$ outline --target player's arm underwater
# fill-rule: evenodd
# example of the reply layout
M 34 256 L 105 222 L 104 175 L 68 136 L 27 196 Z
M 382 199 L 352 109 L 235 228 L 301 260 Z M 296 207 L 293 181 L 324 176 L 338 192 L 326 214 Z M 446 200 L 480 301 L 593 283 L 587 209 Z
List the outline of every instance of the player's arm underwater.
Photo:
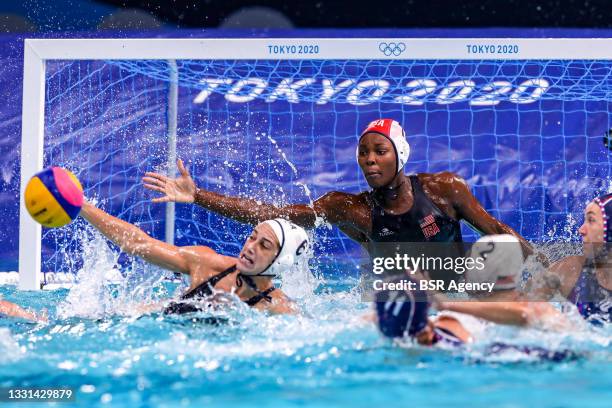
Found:
M 112 216 L 88 202 L 84 202 L 80 214 L 91 224 L 110 240 L 119 246 L 121 250 L 131 255 L 138 256 L 151 263 L 167 269 L 182 273 L 189 274 L 193 268 L 192 263 L 200 258 L 199 252 L 206 251 L 214 252 L 208 247 L 178 247 L 153 238 L 136 226 Z
M 277 218 L 285 218 L 305 228 L 314 228 L 318 216 L 333 224 L 341 224 L 348 219 L 347 210 L 351 202 L 358 199 L 355 195 L 337 192 L 330 192 L 314 201 L 313 205 L 298 204 L 288 205 L 280 208 L 273 205 L 259 202 L 253 199 L 238 197 L 232 197 L 198 188 L 180 159 L 177 161 L 180 177 L 174 179 L 158 173 L 147 172 L 143 178 L 144 186 L 148 189 L 162 193 L 164 196 L 153 199 L 153 202 L 165 202 L 194 203 L 224 216 L 244 223 L 257 224 L 265 220 Z

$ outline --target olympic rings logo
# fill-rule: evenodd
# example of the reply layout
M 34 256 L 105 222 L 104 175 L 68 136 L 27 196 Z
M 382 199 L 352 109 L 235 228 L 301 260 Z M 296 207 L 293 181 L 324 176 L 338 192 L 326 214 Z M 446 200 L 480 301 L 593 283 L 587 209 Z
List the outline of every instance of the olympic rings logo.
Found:
M 405 43 L 401 42 L 397 43 L 393 42 L 388 43 L 383 42 L 379 43 L 379 50 L 386 56 L 392 56 L 390 55 L 398 56 L 405 51 L 406 47 Z

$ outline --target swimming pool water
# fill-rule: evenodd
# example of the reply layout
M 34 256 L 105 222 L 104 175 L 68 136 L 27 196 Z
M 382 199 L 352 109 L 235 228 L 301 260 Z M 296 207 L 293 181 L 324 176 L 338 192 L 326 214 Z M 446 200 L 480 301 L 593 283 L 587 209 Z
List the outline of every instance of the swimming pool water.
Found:
M 372 323 L 361 318 L 369 309 L 350 288 L 352 282 L 328 282 L 300 300 L 305 315 L 268 317 L 239 305 L 224 312 L 231 322 L 217 326 L 194 322 L 186 318 L 164 318 L 154 315 L 138 318 L 128 298 L 121 298 L 120 290 L 100 292 L 75 288 L 70 296 L 67 289 L 38 292 L 19 292 L 9 286 L 0 287 L 1 297 L 36 309 L 47 308 L 50 316 L 49 324 L 37 325 L 10 319 L 0 319 L 0 386 L 71 386 L 77 391 L 76 402 L 58 406 L 176 407 L 181 406 L 232 407 L 256 406 L 267 407 L 307 406 L 312 407 L 348 406 L 355 407 L 390 406 L 430 407 L 467 406 L 533 407 L 609 407 L 612 403 L 612 329 L 577 324 L 575 333 L 570 336 L 527 331 L 518 335 L 515 329 L 494 327 L 486 328 L 489 338 L 465 350 L 445 351 L 412 346 L 400 349 L 380 337 Z M 559 362 L 538 361 L 516 352 L 493 356 L 483 353 L 485 343 L 498 340 L 529 344 L 533 343 L 553 349 L 570 348 L 581 353 L 581 358 Z M 172 294 L 176 288 L 175 283 L 163 283 L 160 290 Z M 122 300 L 114 304 L 109 298 Z

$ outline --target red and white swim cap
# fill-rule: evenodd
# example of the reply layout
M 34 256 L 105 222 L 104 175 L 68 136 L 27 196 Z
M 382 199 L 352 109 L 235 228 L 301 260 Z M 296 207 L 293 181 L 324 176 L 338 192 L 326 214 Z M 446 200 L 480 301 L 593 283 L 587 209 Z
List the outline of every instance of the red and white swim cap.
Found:
M 406 138 L 405 132 L 399 123 L 392 119 L 378 119 L 369 123 L 365 130 L 361 133 L 360 140 L 366 133 L 376 133 L 386 137 L 389 139 L 394 147 L 396 155 L 397 173 L 399 173 L 403 168 L 408 160 L 410 152 L 410 146 Z

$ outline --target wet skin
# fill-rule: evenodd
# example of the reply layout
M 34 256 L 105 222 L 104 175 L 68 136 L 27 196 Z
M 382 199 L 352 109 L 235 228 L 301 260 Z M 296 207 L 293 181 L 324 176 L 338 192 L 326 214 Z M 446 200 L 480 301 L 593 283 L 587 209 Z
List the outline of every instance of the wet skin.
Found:
M 356 194 L 340 192 L 330 192 L 316 200 L 313 205 L 295 204 L 279 208 L 272 205 L 259 203 L 251 199 L 226 196 L 197 188 L 181 161 L 178 162 L 181 176 L 175 179 L 156 173 L 147 173 L 143 179 L 146 188 L 166 194 L 153 201 L 160 202 L 172 201 L 183 202 L 193 202 L 207 209 L 241 222 L 256 224 L 267 219 L 286 218 L 306 228 L 314 228 L 317 216 L 336 226 L 351 239 L 365 246 L 372 240 L 372 203 L 368 191 Z M 374 198 L 383 209 L 391 214 L 401 214 L 411 210 L 413 203 L 413 195 L 410 179 L 402 171 L 396 175 L 396 159 L 394 147 L 387 138 L 375 133 L 368 133 L 361 138 L 358 149 L 358 161 L 365 178 L 374 191 Z M 451 218 L 467 222 L 483 234 L 511 234 L 518 237 L 526 255 L 532 252 L 530 245 L 512 229 L 489 215 L 473 195 L 465 181 L 451 172 L 421 173 L 417 175 L 425 193 L 434 204 Z
M 270 226 L 266 224 L 258 224 L 247 238 L 245 243 L 239 255 L 236 265 L 237 269 L 242 273 L 246 275 L 255 275 L 261 272 L 269 266 L 280 249 L 280 245 L 276 236 Z
M 460 340 L 465 343 L 470 342 L 472 338 L 470 334 L 457 319 L 449 316 L 441 316 L 434 320 L 429 320 L 426 327 L 414 336 L 414 337 L 420 345 L 430 346 L 433 345 L 434 339 L 434 328 L 437 327 L 447 330 L 457 337 Z
M 585 258 L 592 259 L 599 256 L 604 248 L 605 238 L 603 215 L 600 207 L 596 203 L 592 202 L 585 208 L 584 221 L 578 231 L 582 239 Z
M 194 246 L 180 247 L 160 241 L 150 236 L 136 226 L 112 216 L 85 201 L 79 214 L 110 240 L 121 247 L 122 251 L 141 258 L 148 262 L 173 271 L 189 275 L 190 279 L 189 291 L 196 288 L 202 283 L 235 265 L 237 269 L 217 282 L 215 289 L 219 291 L 234 293 L 244 301 L 273 286 L 272 278 L 263 276 L 254 276 L 263 271 L 271 262 L 279 250 L 279 244 L 271 228 L 264 224 L 258 225 L 247 239 L 238 257 L 225 256 L 206 246 Z M 269 292 L 272 302 L 259 302 L 254 307 L 258 309 L 266 309 L 274 313 L 294 313 L 296 309 L 283 292 L 279 289 Z M 257 292 L 248 285 L 244 285 L 239 282 L 240 274 L 253 276 L 252 280 L 257 288 Z
M 608 290 L 612 290 L 612 265 L 610 259 L 610 254 L 606 257 L 602 256 L 605 242 L 605 235 L 603 215 L 600 207 L 596 203 L 592 202 L 587 205 L 584 214 L 584 221 L 578 231 L 582 239 L 584 255 L 580 256 L 571 256 L 563 259 L 552 265 L 549 271 L 560 278 L 558 291 L 564 296 L 568 298 L 579 278 L 585 263 L 588 261 L 595 261 L 595 274 L 600 285 Z M 554 290 L 547 288 L 543 288 L 543 295 L 551 297 L 554 294 Z

